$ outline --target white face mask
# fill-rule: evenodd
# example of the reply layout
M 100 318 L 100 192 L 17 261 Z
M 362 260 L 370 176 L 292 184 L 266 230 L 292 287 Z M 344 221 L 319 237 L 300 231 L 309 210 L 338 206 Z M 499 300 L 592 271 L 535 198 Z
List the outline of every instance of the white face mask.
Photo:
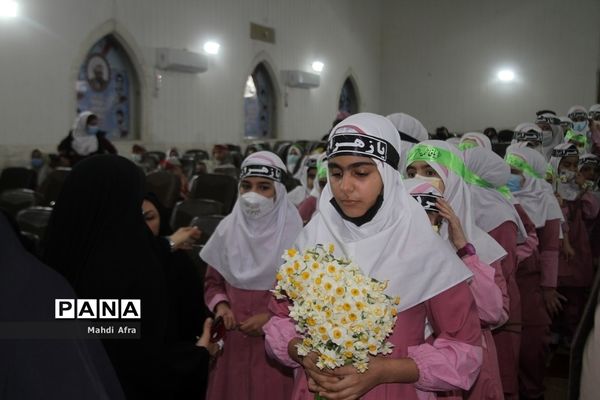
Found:
M 242 195 L 239 200 L 242 211 L 247 217 L 255 219 L 260 218 L 266 215 L 274 208 L 275 204 L 274 199 L 267 198 L 255 192 L 247 192 Z
M 561 182 L 564 183 L 572 181 L 575 177 L 576 173 L 574 171 L 568 170 L 562 170 L 560 171 L 560 175 L 559 177 Z
M 442 185 L 443 183 L 441 179 L 436 177 L 425 177 L 417 174 L 416 176 L 415 174 L 415 178 L 421 179 L 427 182 L 437 189 L 439 192 L 443 194 Z
M 142 154 L 134 153 L 132 155 L 132 160 L 137 163 L 141 163 L 142 161 Z
M 585 132 L 588 125 L 588 121 L 586 120 L 584 121 L 574 122 L 573 127 L 574 130 L 580 133 L 581 133 Z

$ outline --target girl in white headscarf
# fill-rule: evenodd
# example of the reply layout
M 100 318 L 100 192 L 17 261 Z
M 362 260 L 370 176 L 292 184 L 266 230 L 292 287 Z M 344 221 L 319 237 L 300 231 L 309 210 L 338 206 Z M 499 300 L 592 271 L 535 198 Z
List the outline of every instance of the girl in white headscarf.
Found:
M 314 186 L 317 168 L 317 162 L 320 155 L 310 155 L 303 158 L 299 171 L 294 176 L 300 183 L 300 185 L 291 190 L 288 194 L 288 197 L 292 203 L 297 207 L 307 198 L 309 197 Z
M 387 116 L 387 117 L 392 123 L 400 135 L 401 143 L 400 161 L 399 170 L 403 176 L 405 172 L 405 161 L 410 150 L 414 145 L 422 141 L 428 140 L 429 135 L 426 129 L 419 120 L 407 114 L 401 113 L 395 113 Z
M 473 273 L 473 277 L 469 284 L 477 305 L 482 328 L 483 340 L 483 356 L 482 365 L 479 377 L 465 397 L 469 399 L 478 399 L 482 398 L 504 400 L 496 350 L 490 328 L 504 323 L 508 317 L 508 299 L 505 281 L 501 271 L 481 262 L 476 253 L 472 254 L 466 254 L 462 259 L 464 263 Z M 449 226 L 449 241 L 456 248 L 463 248 L 468 245 L 460 220 L 438 190 L 429 183 L 418 178 L 413 178 L 405 181 L 405 185 L 412 195 L 425 209 L 433 227 L 438 228 L 442 221 L 446 221 Z
M 61 157 L 69 161 L 71 167 L 79 161 L 88 156 L 96 154 L 116 154 L 117 152 L 114 146 L 105 138 L 106 132 L 100 130 L 98 126 L 99 120 L 97 115 L 89 111 L 85 111 L 76 116 L 72 129 L 67 137 L 61 141 L 58 147 L 58 151 Z
M 318 154 L 316 172 L 316 176 L 313 181 L 313 187 L 308 197 L 297 207 L 304 224 L 307 224 L 318 209 L 318 201 L 320 197 L 322 189 L 327 183 L 327 157 L 326 153 Z
M 302 223 L 295 207 L 289 202 L 282 180 L 285 173 L 285 166 L 278 156 L 266 151 L 259 151 L 246 158 L 242 164 L 239 188 L 239 197 L 231 213 L 219 225 L 199 255 L 208 265 L 205 281 L 205 301 L 210 310 L 223 319 L 227 331 L 224 354 L 219 359 L 209 378 L 208 399 L 289 399 L 292 381 L 290 371 L 277 367 L 264 354 L 263 326 L 269 319 L 267 306 L 272 296 L 269 290 L 273 287 L 283 251 L 291 246 L 302 228 Z M 235 385 L 230 379 L 235 376 Z
M 474 132 L 470 132 L 462 135 L 458 146 L 460 150 L 465 150 L 474 147 L 482 147 L 488 150 L 492 151 L 492 145 L 490 139 L 485 135 L 481 133 Z
M 352 365 L 322 372 L 315 366 L 316 356 L 313 352 L 304 358 L 298 357 L 295 345 L 300 340 L 288 313 L 287 302 L 273 300 L 271 306 L 276 315 L 266 326 L 267 350 L 283 364 L 302 369 L 296 371 L 293 399 L 313 399 L 315 391 L 327 398 L 360 398 L 365 400 L 408 399 L 435 399 L 435 392 L 469 388 L 477 376 L 481 361 L 480 330 L 476 308 L 466 280 L 471 275 L 450 246 L 433 232 L 423 208 L 406 193 L 398 168 L 400 157 L 400 138 L 394 126 L 385 117 L 363 112 L 352 116 L 335 126 L 329 136 L 328 153 L 329 183 L 325 186 L 319 201 L 319 211 L 305 228 L 295 244 L 300 250 L 320 244 L 334 243 L 336 255 L 347 257 L 357 263 L 365 274 L 376 279 L 388 281 L 387 294 L 401 297 L 396 325 L 389 339 L 394 346 L 391 356 L 377 356 L 370 360 L 368 370 L 360 375 Z M 425 319 L 431 323 L 434 332 L 429 342 L 424 342 Z
M 565 132 L 558 117 L 553 112 L 545 112 L 538 115 L 535 122 L 540 128 L 542 131 L 542 153 L 547 161 L 550 157 L 550 153 L 555 146 L 563 142 L 564 134 Z
M 567 298 L 567 302 L 559 318 L 559 332 L 566 342 L 570 343 L 585 307 L 586 298 L 585 294 L 593 279 L 594 274 L 591 249 L 587 225 L 592 224 L 598 215 L 599 205 L 596 198 L 590 192 L 585 177 L 578 169 L 579 155 L 575 145 L 568 143 L 564 143 L 554 148 L 550 163 L 557 172 L 558 178 L 558 193 L 565 220 L 563 225 L 564 237 L 559 260 L 558 281 L 558 291 Z
M 509 319 L 505 324 L 493 330 L 493 335 L 498 355 L 498 359 L 505 397 L 510 398 L 518 395 L 518 383 L 517 379 L 521 318 L 521 306 L 519 289 L 516 279 L 516 274 L 519 255 L 525 251 L 524 246 L 530 254 L 538 243 L 535 228 L 530 225 L 529 232 L 525 227 L 521 216 L 524 212 L 521 207 L 521 213 L 514 203 L 516 199 L 511 195 L 506 185 L 511 175 L 510 168 L 501 157 L 494 153 L 481 147 L 475 147 L 464 151 L 463 155 L 466 167 L 483 180 L 471 182 L 470 187 L 472 204 L 476 224 L 490 235 L 505 249 L 508 254 L 501 262 L 501 269 L 507 286 L 509 302 Z M 525 220 L 530 222 L 529 217 Z
M 573 105 L 568 111 L 567 115 L 573 122 L 573 130 L 575 134 L 582 135 L 586 138 L 586 146 L 582 153 L 587 153 L 591 151 L 591 145 L 592 139 L 591 135 L 590 122 L 589 124 L 587 109 L 580 105 Z
M 407 165 L 407 176 L 412 177 L 418 177 L 429 181 L 440 190 L 462 223 L 469 242 L 473 244 L 483 262 L 489 265 L 504 258 L 508 253 L 492 238 L 479 227 L 475 223 L 474 213 L 471 204 L 471 194 L 467 182 L 473 182 L 475 178 L 466 168 L 463 161 L 461 152 L 453 146 L 445 142 L 437 140 L 428 140 L 414 147 L 409 154 Z M 443 224 L 440 231 L 443 239 L 448 240 L 448 224 Z
M 541 128 L 537 125 L 532 123 L 522 123 L 515 127 L 514 132 L 513 138 L 510 145 L 517 144 L 533 148 L 545 156 L 543 145 L 543 132 Z
M 562 213 L 551 186 L 544 180 L 547 164 L 543 156 L 534 149 L 512 145 L 507 148 L 505 159 L 511 169 L 511 179 L 514 183 L 509 185 L 512 193 L 519 200 L 521 205 L 536 226 L 539 244 L 536 252 L 520 263 L 517 272 L 517 281 L 520 291 L 522 308 L 522 322 L 519 379 L 521 395 L 528 398 L 537 398 L 544 394 L 543 383 L 546 351 L 545 344 L 549 339 L 549 328 L 552 314 L 557 313 L 561 307 L 560 300 L 561 296 L 556 291 L 557 281 L 560 226 Z

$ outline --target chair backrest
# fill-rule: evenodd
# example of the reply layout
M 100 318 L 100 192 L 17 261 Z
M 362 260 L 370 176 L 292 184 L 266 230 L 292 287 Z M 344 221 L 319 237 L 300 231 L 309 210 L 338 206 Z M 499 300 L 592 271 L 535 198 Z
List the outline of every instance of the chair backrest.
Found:
M 181 179 L 168 171 L 157 171 L 151 173 L 146 176 L 146 192 L 153 192 L 157 196 L 159 200 L 166 208 L 171 209 L 174 207 L 179 197 L 181 186 Z
M 144 154 L 147 154 L 149 156 L 151 156 L 157 158 L 159 162 L 164 161 L 166 158 L 166 153 L 162 151 L 149 151 Z
M 237 180 L 230 176 L 215 174 L 204 174 L 195 176 L 192 181 L 190 196 L 192 198 L 212 199 L 221 202 L 223 205 L 223 214 L 228 214 L 232 209 L 237 198 L 238 188 Z
M 202 233 L 201 238 L 195 243 L 200 245 L 204 245 L 212 235 L 216 229 L 218 225 L 222 220 L 225 216 L 217 215 L 205 215 L 201 216 L 197 216 L 193 218 L 189 225 L 197 227 Z
M 48 206 L 52 206 L 58 198 L 63 186 L 65 181 L 71 170 L 70 168 L 57 168 L 48 175 L 38 190 L 41 195 L 42 195 L 43 199 L 42 205 Z
M 0 192 L 5 190 L 23 188 L 34 189 L 37 181 L 37 174 L 34 170 L 22 167 L 7 167 L 0 173 Z
M 42 195 L 30 189 L 9 189 L 0 193 L 0 207 L 5 209 L 10 215 L 15 216 L 21 210 L 32 206 L 41 205 L 43 200 Z
M 231 177 L 237 180 L 239 176 L 240 170 L 234 166 L 232 165 L 226 165 L 224 166 L 218 166 L 214 167 L 213 172 L 215 174 L 222 175 L 226 175 Z
M 210 155 L 209 154 L 206 150 L 198 149 L 190 149 L 185 152 L 183 156 L 192 155 L 198 160 L 206 160 L 210 159 Z
M 29 207 L 18 212 L 16 216 L 16 219 L 20 229 L 25 232 L 35 235 L 42 240 L 52 212 L 52 208 L 46 207 L 35 206 L 33 207 Z
M 209 215 L 218 215 L 222 214 L 223 204 L 215 200 L 207 199 L 201 199 L 191 198 L 178 203 L 173 210 L 171 216 L 170 225 L 173 230 L 176 230 L 182 227 L 189 226 L 191 222 L 195 217 Z

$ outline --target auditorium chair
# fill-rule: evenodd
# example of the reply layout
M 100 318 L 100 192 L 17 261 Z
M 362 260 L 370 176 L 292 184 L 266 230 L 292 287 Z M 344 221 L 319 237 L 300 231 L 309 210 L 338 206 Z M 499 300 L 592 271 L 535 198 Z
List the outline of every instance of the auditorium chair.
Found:
M 189 226 L 191 221 L 196 217 L 210 215 L 218 215 L 222 214 L 223 206 L 221 202 L 215 200 L 207 199 L 191 198 L 177 203 L 171 215 L 170 225 L 173 230 L 176 230 L 182 227 Z

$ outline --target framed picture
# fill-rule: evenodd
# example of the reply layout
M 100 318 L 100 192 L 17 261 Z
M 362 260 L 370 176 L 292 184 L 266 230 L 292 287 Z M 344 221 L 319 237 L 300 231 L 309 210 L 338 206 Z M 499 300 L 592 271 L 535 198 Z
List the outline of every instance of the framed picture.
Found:
M 96 53 L 91 55 L 87 60 L 85 69 L 88 84 L 91 89 L 96 92 L 100 92 L 104 91 L 110 82 L 111 74 L 110 66 L 105 57 L 100 54 Z

